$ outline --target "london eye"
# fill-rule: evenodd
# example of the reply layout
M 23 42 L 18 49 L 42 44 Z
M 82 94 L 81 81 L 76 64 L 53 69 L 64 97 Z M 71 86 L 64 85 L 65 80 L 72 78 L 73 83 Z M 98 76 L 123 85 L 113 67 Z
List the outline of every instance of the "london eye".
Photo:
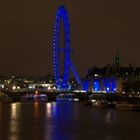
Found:
M 69 81 L 70 69 L 71 69 L 77 81 L 81 86 L 82 88 L 82 84 L 78 76 L 78 74 L 75 69 L 74 66 L 71 61 L 70 56 L 71 51 L 70 40 L 70 27 L 68 13 L 65 7 L 64 6 L 60 6 L 57 10 L 55 20 L 54 28 L 53 45 L 53 58 L 54 70 L 55 84 L 56 82 L 57 89 L 64 90 L 68 90 L 70 87 Z M 60 37 L 61 23 L 63 23 L 64 27 L 64 46 L 62 49 L 60 46 Z M 64 55 L 64 68 L 63 73 L 61 76 L 60 60 L 60 56 L 62 52 Z

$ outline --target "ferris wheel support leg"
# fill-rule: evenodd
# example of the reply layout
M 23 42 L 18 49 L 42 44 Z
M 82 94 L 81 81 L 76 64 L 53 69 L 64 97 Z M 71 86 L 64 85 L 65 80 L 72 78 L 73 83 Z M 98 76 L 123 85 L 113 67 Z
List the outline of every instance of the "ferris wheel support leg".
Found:
M 78 74 L 74 66 L 70 60 L 70 63 L 69 63 L 72 71 L 77 82 L 81 87 L 82 91 L 83 90 L 83 86 Z

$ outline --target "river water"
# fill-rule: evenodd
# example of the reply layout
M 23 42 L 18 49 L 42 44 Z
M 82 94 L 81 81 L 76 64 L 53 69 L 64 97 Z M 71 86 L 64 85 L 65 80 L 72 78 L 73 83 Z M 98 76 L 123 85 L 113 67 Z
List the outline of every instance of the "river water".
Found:
M 86 106 L 81 103 L 58 103 L 54 102 L 46 103 L 40 103 L 34 102 L 36 103 L 20 103 L 4 104 L 0 104 L 0 140 L 133 140 L 140 139 L 140 112 L 122 111 L 118 111 L 114 109 L 96 109 L 90 106 Z

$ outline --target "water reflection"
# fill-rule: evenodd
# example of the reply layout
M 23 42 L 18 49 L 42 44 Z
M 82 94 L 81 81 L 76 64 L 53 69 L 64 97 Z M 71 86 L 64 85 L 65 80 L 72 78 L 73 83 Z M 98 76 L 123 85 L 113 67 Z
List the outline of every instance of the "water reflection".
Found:
M 50 118 L 55 116 L 56 114 L 56 103 L 55 102 L 53 103 L 47 103 L 46 106 L 46 117 Z
M 34 114 L 35 118 L 38 118 L 39 116 L 39 104 L 40 103 L 36 102 L 34 104 Z
M 105 117 L 105 121 L 108 125 L 113 123 L 117 123 L 117 118 L 116 117 L 117 115 L 115 110 L 107 110 Z
M 81 104 L 69 103 L 20 103 L 14 103 L 12 104 L 0 104 L 0 140 L 80 140 L 91 139 L 100 140 L 104 139 L 105 140 L 114 140 L 123 139 L 124 136 L 128 140 L 136 139 L 136 136 L 139 137 L 139 133 L 138 132 L 140 128 L 139 121 L 140 116 L 140 112 L 126 112 L 118 111 L 111 109 L 97 109 L 85 106 Z M 128 131 L 134 137 L 128 136 Z M 127 115 L 127 120 L 126 118 Z
M 46 106 L 46 117 L 53 119 L 57 119 L 57 120 L 61 119 L 61 121 L 66 121 L 70 119 L 70 120 L 74 118 L 75 116 L 76 118 L 77 112 L 78 110 L 76 108 L 72 108 L 74 107 L 74 104 L 72 103 L 66 103 L 68 102 L 60 103 L 54 102 L 52 103 L 47 103 Z
M 11 106 L 11 119 L 19 119 L 20 109 L 20 103 L 12 103 Z
M 20 105 L 22 104 L 18 103 L 12 103 L 10 107 L 11 107 L 10 112 L 11 112 L 10 116 L 11 117 L 10 120 L 9 126 L 10 124 L 9 129 L 9 139 L 11 140 L 15 140 L 19 139 L 19 133 L 20 129 L 19 125 L 20 119 Z
M 73 108 L 73 104 L 69 103 L 47 103 L 46 106 L 46 116 L 49 120 L 49 123 L 47 119 L 46 122 L 47 120 L 46 125 L 46 139 L 51 140 L 72 140 L 72 135 L 70 134 L 72 129 L 70 128 L 73 126 L 73 122 L 72 121 L 74 117 L 73 109 L 71 108 Z
M 0 105 L 0 118 L 1 120 L 2 111 L 1 102 Z

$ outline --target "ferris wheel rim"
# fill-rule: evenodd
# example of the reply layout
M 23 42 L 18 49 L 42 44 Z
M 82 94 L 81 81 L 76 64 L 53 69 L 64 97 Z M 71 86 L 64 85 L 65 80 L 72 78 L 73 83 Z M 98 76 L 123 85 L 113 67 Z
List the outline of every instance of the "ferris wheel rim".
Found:
M 56 14 L 54 29 L 53 46 L 53 54 L 54 70 L 54 75 L 57 88 L 58 87 L 62 85 L 63 87 L 67 86 L 68 82 L 68 80 L 70 69 L 70 64 L 69 66 L 70 60 L 70 30 L 69 19 L 67 11 L 65 7 L 64 6 L 60 6 L 57 11 Z M 65 43 L 63 51 L 64 53 L 64 70 L 62 78 L 62 82 L 59 80 L 61 79 L 60 72 L 60 45 L 59 47 L 60 39 L 60 27 L 62 21 L 64 24 L 64 45 Z

